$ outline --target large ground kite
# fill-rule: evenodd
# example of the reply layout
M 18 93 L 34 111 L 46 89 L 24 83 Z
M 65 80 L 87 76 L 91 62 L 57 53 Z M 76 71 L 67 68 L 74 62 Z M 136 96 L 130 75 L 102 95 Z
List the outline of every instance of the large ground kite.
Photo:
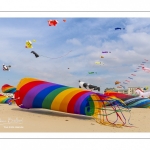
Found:
M 111 91 L 108 91 L 103 94 L 114 98 L 116 97 L 124 101 L 124 102 L 128 107 L 129 108 L 150 108 L 150 99 L 146 97 L 145 98 L 143 97 L 144 98 L 137 96 L 139 95 L 130 95 L 122 93 L 115 92 Z
M 130 111 L 126 108 L 122 106 L 126 105 L 119 99 L 114 99 L 108 96 L 98 93 L 96 93 L 78 88 L 70 87 L 53 83 L 40 80 L 32 78 L 23 78 L 19 83 L 14 94 L 15 98 L 15 101 L 18 106 L 25 109 L 34 108 L 43 108 L 58 111 L 75 114 L 82 115 L 92 116 L 98 123 L 117 127 L 127 126 L 127 122 L 125 116 L 123 115 L 123 111 L 125 111 L 129 112 Z M 113 113 L 116 117 L 115 121 L 109 120 L 109 115 L 110 117 Z M 109 104 L 109 108 L 107 109 L 105 104 Z

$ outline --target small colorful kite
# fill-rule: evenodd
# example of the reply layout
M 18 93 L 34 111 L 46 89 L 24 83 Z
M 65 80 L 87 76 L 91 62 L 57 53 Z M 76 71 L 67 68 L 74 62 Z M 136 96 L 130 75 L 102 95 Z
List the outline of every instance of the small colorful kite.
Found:
M 104 65 L 104 63 L 97 61 L 96 60 L 95 64 Z
M 150 68 L 144 67 L 141 68 L 146 72 L 150 73 Z
M 56 20 L 49 20 L 48 23 L 49 26 L 56 26 L 58 23 L 58 21 Z
M 115 85 L 120 84 L 122 82 L 116 81 L 115 80 Z
M 64 20 L 63 18 L 63 22 L 66 22 L 65 18 Z
M 131 75 L 136 76 L 135 74 L 131 74 Z
M 32 43 L 30 40 L 28 41 L 26 41 L 25 49 L 26 48 L 33 48 Z
M 117 88 L 123 88 L 121 86 L 117 86 Z
M 89 72 L 87 73 L 92 74 L 96 73 L 97 75 L 97 72 Z
M 16 91 L 16 87 L 12 86 L 8 84 L 6 84 L 1 87 L 1 91 L 4 93 L 14 93 Z
M 101 56 L 101 58 L 104 58 L 104 56 Z

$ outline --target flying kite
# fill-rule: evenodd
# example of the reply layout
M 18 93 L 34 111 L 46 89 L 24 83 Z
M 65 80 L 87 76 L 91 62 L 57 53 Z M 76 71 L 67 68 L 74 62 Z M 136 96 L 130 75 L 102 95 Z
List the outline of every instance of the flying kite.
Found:
M 26 41 L 26 46 L 24 47 L 29 48 L 34 48 L 32 47 L 32 43 L 29 39 L 29 41 Z
M 116 81 L 115 80 L 115 85 L 120 84 L 122 82 Z
M 104 56 L 101 56 L 101 58 L 104 58 Z
M 35 52 L 33 51 L 30 52 L 34 54 L 36 58 L 40 56 Z
M 136 76 L 135 74 L 131 74 L 131 75 Z
M 56 20 L 49 20 L 48 23 L 49 26 L 56 26 L 58 23 L 58 21 Z
M 133 71 L 136 72 L 138 71 Z
M 92 74 L 96 73 L 97 75 L 97 72 L 89 72 L 87 73 Z
M 65 18 L 64 20 L 63 18 L 63 22 L 66 22 Z
M 118 27 L 116 28 L 114 29 L 116 30 L 120 30 L 122 29 Z M 124 30 L 126 28 L 121 28 Z
M 11 71 L 8 69 L 12 66 L 9 65 L 7 66 L 3 64 L 3 70 L 6 71 Z
M 117 88 L 123 88 L 121 86 L 117 86 Z
M 102 51 L 102 53 L 112 53 L 107 51 L 106 51 Z
M 95 86 L 91 84 L 86 83 L 79 80 L 79 88 L 83 88 L 88 89 L 92 91 L 92 90 L 96 90 L 100 91 L 100 87 Z
M 149 60 L 145 59 L 143 59 L 147 61 Z
M 134 78 L 128 77 L 129 79 L 133 79 Z
M 97 61 L 96 60 L 95 64 L 104 65 L 104 63 Z
M 144 67 L 141 68 L 146 72 L 150 73 L 150 68 Z
M 64 55 L 54 58 L 49 57 L 37 54 L 35 51 L 32 51 L 30 52 L 34 54 L 36 58 L 40 56 L 45 57 L 51 59 L 56 59 L 61 58 L 69 54 L 72 50 L 70 51 Z
M 121 85 L 119 86 L 122 86 L 125 90 L 125 86 Z
M 127 80 L 126 80 L 124 81 L 131 82 Z

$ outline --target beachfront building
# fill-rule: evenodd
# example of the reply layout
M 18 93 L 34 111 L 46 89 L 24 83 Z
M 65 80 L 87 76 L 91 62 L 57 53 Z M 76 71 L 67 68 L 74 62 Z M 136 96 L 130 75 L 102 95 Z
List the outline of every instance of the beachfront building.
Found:
M 104 91 L 104 92 L 109 90 L 112 91 L 116 92 L 121 93 L 132 95 L 133 95 L 137 94 L 135 92 L 135 90 L 138 88 L 144 89 L 142 87 L 128 87 L 128 89 L 124 89 L 110 88 L 106 88 Z
M 128 87 L 128 94 L 130 95 L 134 95 L 135 93 L 136 95 L 135 90 L 138 88 L 144 89 L 142 87 Z
M 112 91 L 120 93 L 128 94 L 128 89 L 121 89 L 111 88 L 107 88 L 103 91 L 105 92 L 108 91 Z

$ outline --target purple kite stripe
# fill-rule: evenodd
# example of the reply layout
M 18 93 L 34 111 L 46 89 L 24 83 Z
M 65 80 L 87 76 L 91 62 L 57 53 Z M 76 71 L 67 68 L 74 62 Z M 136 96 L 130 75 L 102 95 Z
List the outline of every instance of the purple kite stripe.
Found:
M 93 92 L 90 92 L 86 93 L 79 98 L 76 103 L 74 109 L 74 113 L 76 114 L 80 114 L 80 107 L 82 103 L 87 96 L 91 94 L 95 94 Z
M 22 102 L 25 107 L 30 108 L 32 107 L 32 104 L 36 95 L 41 91 L 48 87 L 55 85 L 57 84 L 51 83 L 43 83 L 45 84 L 41 84 L 35 87 L 28 91 L 28 92 L 24 98 Z

